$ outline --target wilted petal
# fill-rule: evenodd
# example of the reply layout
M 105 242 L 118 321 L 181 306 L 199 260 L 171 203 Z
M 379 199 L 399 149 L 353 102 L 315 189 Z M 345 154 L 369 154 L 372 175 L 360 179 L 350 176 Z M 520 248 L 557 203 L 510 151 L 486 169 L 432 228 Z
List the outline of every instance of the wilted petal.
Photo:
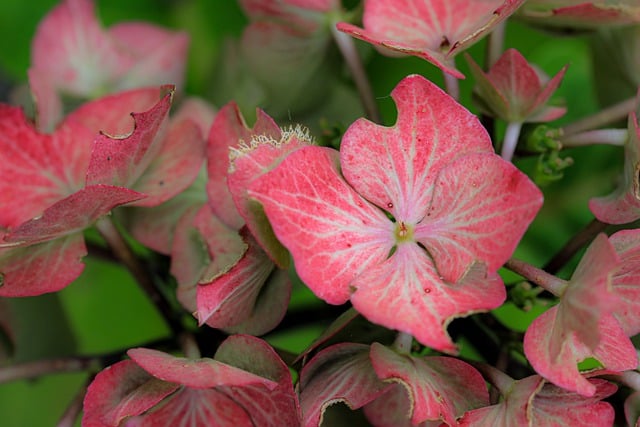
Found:
M 381 211 L 371 205 L 353 190 L 339 174 L 338 153 L 333 149 L 310 146 L 298 149 L 284 159 L 278 167 L 262 176 L 250 189 L 249 194 L 262 204 L 277 237 L 292 254 L 300 278 L 321 298 L 332 304 L 340 304 L 347 301 L 351 293 L 349 287 L 354 277 L 386 259 L 392 247 L 393 223 L 387 219 Z
M 378 378 L 373 368 L 369 355 L 370 346 L 361 344 L 342 343 L 324 349 L 306 364 L 300 375 L 300 398 L 303 415 L 303 423 L 305 427 L 319 426 L 322 422 L 324 411 L 331 405 L 341 402 L 345 403 L 352 409 L 357 409 L 370 402 L 389 389 L 390 385 L 385 383 Z
M 492 274 L 487 275 L 486 270 L 480 265 L 473 265 L 464 277 L 458 283 L 449 283 L 441 278 L 425 251 L 415 243 L 400 244 L 393 255 L 383 263 L 370 267 L 354 279 L 351 285 L 355 289 L 351 299 L 355 309 L 368 319 L 377 324 L 411 334 L 423 344 L 443 352 L 454 353 L 457 349 L 450 339 L 446 331 L 447 324 L 455 318 L 464 316 L 470 313 L 496 308 L 503 302 L 506 296 L 505 289 L 498 275 Z
M 399 117 L 394 127 L 389 128 L 361 119 L 352 124 L 343 136 L 340 159 L 345 179 L 366 199 L 391 213 L 396 219 L 415 224 L 425 216 L 437 175 L 444 166 L 459 157 L 470 153 L 493 152 L 490 138 L 478 119 L 439 88 L 421 76 L 413 75 L 402 80 L 391 93 L 397 107 Z
M 485 263 L 489 272 L 496 272 L 512 254 L 524 233 L 542 205 L 542 193 L 529 178 L 510 163 L 493 154 L 472 154 L 457 159 L 442 170 L 436 179 L 430 205 L 422 222 L 417 225 L 415 232 L 416 239 L 424 244 L 435 263 L 439 274 L 451 282 L 458 281 L 475 260 Z
M 455 358 L 447 357 L 417 357 L 406 355 L 401 355 L 382 345 L 375 343 L 371 347 L 371 358 L 373 366 L 379 378 L 388 381 L 393 381 L 402 384 L 409 395 L 411 421 L 414 425 L 429 420 L 441 420 L 450 425 L 456 425 L 456 419 L 469 410 L 488 405 L 489 397 L 485 382 L 480 373 L 468 364 Z

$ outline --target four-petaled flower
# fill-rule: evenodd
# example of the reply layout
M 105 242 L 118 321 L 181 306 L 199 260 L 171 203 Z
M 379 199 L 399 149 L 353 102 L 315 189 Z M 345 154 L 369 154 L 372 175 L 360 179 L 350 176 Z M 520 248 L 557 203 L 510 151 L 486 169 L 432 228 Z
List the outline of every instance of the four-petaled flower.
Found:
M 496 271 L 509 257 L 542 203 L 542 194 L 523 173 L 494 154 L 489 136 L 476 118 L 436 86 L 420 76 L 413 75 L 402 80 L 392 93 L 398 109 L 398 120 L 394 127 L 388 128 L 360 119 L 345 132 L 340 151 L 314 146 L 301 148 L 293 152 L 274 169 L 255 181 L 249 188 L 249 195 L 261 202 L 277 236 L 290 251 L 300 277 L 317 296 L 332 304 L 341 304 L 350 299 L 356 309 L 374 323 L 413 334 L 420 342 L 442 351 L 454 352 L 456 348 L 446 333 L 446 326 L 452 318 L 499 306 L 505 298 L 505 289 Z

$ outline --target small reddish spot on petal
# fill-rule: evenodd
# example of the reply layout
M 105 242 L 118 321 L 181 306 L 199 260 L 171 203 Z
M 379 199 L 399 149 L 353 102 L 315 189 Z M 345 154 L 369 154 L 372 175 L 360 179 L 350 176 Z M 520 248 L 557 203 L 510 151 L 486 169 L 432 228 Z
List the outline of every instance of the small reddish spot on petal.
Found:
M 390 210 L 391 209 L 394 207 L 393 203 L 389 202 L 388 204 L 387 202 L 387 206 Z

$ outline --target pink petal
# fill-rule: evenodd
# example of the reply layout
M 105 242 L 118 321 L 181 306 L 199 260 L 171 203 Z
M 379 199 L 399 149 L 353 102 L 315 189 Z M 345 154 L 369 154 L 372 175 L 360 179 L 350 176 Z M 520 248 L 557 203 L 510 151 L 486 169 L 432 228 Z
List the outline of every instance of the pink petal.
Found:
M 95 134 L 102 132 L 113 136 L 130 134 L 135 125 L 131 112 L 146 111 L 152 108 L 162 97 L 165 87 L 148 87 L 150 88 L 136 89 L 105 96 L 95 100 L 84 103 L 65 117 L 64 123 L 79 123 Z
M 25 222 L 12 230 L 3 238 L 5 243 L 28 244 L 42 242 L 75 233 L 84 230 L 100 218 L 106 215 L 115 207 L 144 198 L 143 194 L 124 188 L 105 185 L 93 185 L 82 189 L 48 207 L 40 216 Z
M 235 335 L 230 337 L 221 344 L 215 355 L 215 359 L 221 362 L 227 363 L 278 383 L 277 387 L 271 390 L 255 385 L 243 387 L 223 387 L 219 389 L 245 409 L 250 415 L 254 425 L 267 427 L 298 426 L 301 422 L 300 408 L 297 397 L 294 391 L 292 378 L 288 367 L 268 344 L 262 340 L 248 335 Z
M 3 178 L 0 182 L 0 205 L 4 207 L 0 211 L 0 225 L 4 227 L 14 227 L 42 213 L 44 209 L 82 187 L 90 156 L 90 143 L 95 136 L 84 127 L 73 124 L 64 125 L 52 135 L 39 134 L 26 119 L 23 112 L 18 108 L 0 104 L 0 174 Z
M 533 122 L 544 122 L 554 120 L 562 116 L 566 112 L 566 108 L 558 107 L 555 108 L 551 107 L 544 107 L 558 87 L 562 81 L 569 65 L 565 65 L 558 73 L 547 82 L 542 90 L 535 99 L 528 115 L 529 119 L 526 121 Z
M 214 120 L 208 137 L 207 168 L 209 176 L 209 181 L 207 185 L 207 191 L 214 213 L 229 226 L 238 230 L 243 224 L 243 220 L 238 215 L 227 185 L 227 176 L 230 164 L 229 159 L 229 153 L 230 147 L 237 147 L 241 140 L 248 144 L 254 136 L 263 135 L 279 141 L 281 135 L 281 131 L 274 121 L 265 113 L 261 110 L 257 110 L 257 119 L 253 128 L 249 128 L 235 103 L 231 102 L 220 109 Z
M 383 0 L 366 0 L 363 20 L 365 30 L 343 23 L 338 24 L 338 29 L 376 45 L 423 58 L 450 74 L 458 78 L 465 78 L 453 65 L 453 57 L 477 41 L 489 32 L 500 22 L 512 14 L 525 0 L 491 0 L 470 2 L 465 0 L 405 0 L 401 1 Z
M 97 375 L 89 386 L 84 399 L 83 408 L 84 412 L 82 422 L 83 427 L 110 427 L 116 425 L 120 425 L 123 420 L 133 415 L 138 415 L 153 407 L 179 388 L 179 385 L 163 382 L 155 379 L 130 360 L 125 360 L 106 368 Z
M 163 85 L 170 84 L 176 86 L 177 90 L 181 90 L 184 82 L 185 66 L 187 62 L 187 54 L 189 43 L 189 35 L 185 32 L 178 32 L 168 31 L 159 27 L 145 23 L 120 23 L 110 28 L 108 32 L 118 49 L 134 59 L 128 68 L 125 76 L 115 85 L 114 90 L 121 90 L 138 87 L 154 85 Z
M 36 296 L 44 293 L 55 292 L 67 286 L 79 276 L 85 267 L 81 260 L 87 253 L 82 234 L 76 233 L 54 240 L 25 247 L 5 249 L 0 249 L 0 297 L 11 297 Z
M 589 201 L 589 207 L 595 217 L 601 221 L 612 224 L 623 224 L 634 221 L 640 218 L 640 180 L 639 176 L 640 168 L 640 126 L 636 113 L 630 113 L 628 123 L 629 139 L 625 144 L 624 182 L 613 192 L 609 196 L 593 198 Z
M 498 60 L 491 68 L 488 73 L 488 77 L 498 90 L 506 96 L 509 101 L 510 109 L 520 112 L 520 115 L 523 115 L 534 107 L 534 101 L 543 88 L 539 77 L 536 71 L 516 49 L 507 49 Z
M 444 168 L 437 177 L 426 217 L 416 226 L 415 236 L 427 249 L 435 263 L 438 271 L 447 281 L 454 282 L 463 276 L 474 260 L 485 263 L 489 272 L 495 272 L 512 254 L 542 204 L 543 197 L 541 192 L 529 178 L 510 163 L 493 154 L 472 154 L 457 159 Z
M 399 354 L 375 342 L 371 347 L 371 360 L 378 377 L 386 381 L 393 381 L 402 384 L 409 394 L 411 421 L 414 425 L 427 420 L 441 420 L 450 425 L 456 425 L 456 418 L 460 417 L 464 412 L 489 404 L 489 395 L 483 378 L 473 367 L 462 361 L 451 357 L 415 357 Z
M 193 205 L 180 219 L 176 227 L 171 251 L 172 255 L 171 273 L 175 276 L 178 282 L 178 299 L 184 307 L 191 311 L 197 311 L 196 294 L 198 283 L 208 283 L 230 270 L 243 256 L 248 247 L 239 234 L 222 223 L 218 218 L 213 215 L 209 205 Z
M 274 299 L 265 301 L 268 279 L 274 272 L 275 266 L 248 233 L 243 233 L 249 248 L 240 260 L 230 269 L 209 283 L 200 284 L 197 289 L 197 311 L 196 316 L 200 325 L 206 323 L 212 327 L 220 329 L 232 329 L 237 330 L 238 325 L 242 324 L 258 331 L 257 335 L 263 334 L 274 328 L 284 316 L 287 306 L 290 290 L 290 286 L 283 288 L 281 294 L 270 295 Z M 271 309 L 262 314 L 269 316 L 261 319 L 261 323 L 252 325 L 246 323 L 255 312 L 259 300 L 263 304 L 268 304 Z
M 538 22 L 546 26 L 564 26 L 578 28 L 596 28 L 607 25 L 622 25 L 640 22 L 640 8 L 635 0 L 623 0 L 612 3 L 601 0 L 567 2 L 555 4 L 546 0 L 529 0 L 520 12 L 522 17 L 533 22 Z
M 236 207 L 253 235 L 272 260 L 281 268 L 287 268 L 289 261 L 289 253 L 276 238 L 261 206 L 253 200 L 249 198 L 247 193 L 253 182 L 265 173 L 277 166 L 285 156 L 299 148 L 311 145 L 310 138 L 302 129 L 297 129 L 283 132 L 281 140 L 276 141 L 264 136 L 251 141 L 250 145 L 246 144 L 232 150 L 231 155 L 232 161 L 227 178 L 229 189 Z
M 386 218 L 384 214 L 361 197 L 339 175 L 338 151 L 312 146 L 298 149 L 284 159 L 280 165 L 257 180 L 249 191 L 249 196 L 257 199 L 262 204 L 277 237 L 291 253 L 299 276 L 316 295 L 332 304 L 341 304 L 349 299 L 351 282 L 358 274 L 385 260 L 392 247 L 393 223 Z
M 535 395 L 543 388 L 544 381 L 541 377 L 534 375 L 518 381 L 514 381 L 508 392 L 498 404 L 472 410 L 466 413 L 459 421 L 459 427 L 491 426 L 494 427 L 531 426 L 530 415 L 530 407 Z
M 448 425 L 439 421 L 425 421 L 416 425 L 411 420 L 411 404 L 407 390 L 403 385 L 396 383 L 387 391 L 381 396 L 372 402 L 364 406 L 363 411 L 368 420 L 377 427 L 442 427 Z
M 136 189 L 139 184 L 143 190 L 150 190 L 144 181 L 139 182 L 143 175 L 149 173 L 150 164 L 163 149 L 163 139 L 157 137 L 161 127 L 165 122 L 172 101 L 173 91 L 166 95 L 151 109 L 143 113 L 133 113 L 135 125 L 134 130 L 127 137 L 112 137 L 105 134 L 99 135 L 94 142 L 91 160 L 87 174 L 87 184 L 108 184 L 127 187 Z M 163 185 L 159 185 L 159 190 L 152 191 L 151 195 L 154 199 L 154 203 L 159 204 L 162 200 Z M 197 128 L 193 125 L 191 137 L 198 134 Z
M 614 307 L 614 316 L 619 321 L 627 336 L 634 336 L 640 332 L 640 230 L 635 229 L 633 230 L 622 230 L 614 234 L 610 237 L 610 241 L 613 245 L 620 259 L 620 263 L 618 268 L 613 275 L 612 282 L 613 290 L 618 298 L 618 302 Z
M 453 353 L 458 351 L 446 332 L 446 327 L 453 318 L 465 316 L 471 313 L 495 308 L 502 304 L 506 296 L 505 290 L 501 280 L 496 274 L 487 275 L 482 265 L 473 265 L 464 277 L 457 283 L 446 282 L 439 276 L 427 253 L 415 243 L 399 244 L 394 254 L 384 262 L 370 267 L 354 279 L 350 286 L 356 289 L 351 298 L 354 308 L 371 321 L 377 324 L 411 334 L 420 342 L 439 351 Z
M 383 382 L 378 378 L 373 368 L 369 355 L 369 346 L 361 344 L 341 343 L 324 349 L 305 365 L 300 375 L 300 399 L 303 415 L 303 423 L 305 427 L 319 426 L 322 422 L 324 412 L 329 406 L 339 402 L 345 403 L 352 409 L 358 409 L 375 399 L 389 389 L 390 385 Z
M 613 371 L 622 371 L 636 368 L 638 362 L 635 348 L 626 336 L 615 318 L 610 315 L 602 315 L 597 326 L 601 339 L 595 348 L 591 349 L 578 339 L 575 333 L 571 331 L 561 331 L 556 325 L 559 307 L 555 306 L 540 316 L 529 326 L 524 338 L 524 350 L 527 358 L 538 373 L 554 384 L 565 389 L 578 393 L 584 396 L 593 396 L 596 392 L 596 387 L 584 378 L 577 369 L 577 363 L 588 357 L 594 357 L 606 368 Z M 550 348 L 560 346 L 559 353 L 551 354 Z M 562 339 L 561 343 L 554 342 L 558 339 Z
M 260 385 L 271 391 L 278 385 L 273 381 L 216 360 L 207 358 L 197 359 L 188 359 L 174 356 L 155 350 L 143 348 L 136 348 L 126 352 L 136 364 L 153 376 L 163 381 L 179 384 L 193 388 L 203 389 L 224 385 L 231 386 Z
M 551 384 L 547 384 L 536 394 L 530 407 L 531 415 L 531 425 L 543 427 L 573 427 L 587 424 L 594 426 L 609 426 L 614 424 L 615 413 L 611 403 L 600 401 L 616 392 L 617 386 L 602 379 L 592 378 L 587 381 L 596 389 L 592 397 L 585 397 L 557 387 Z
M 445 165 L 468 153 L 493 152 L 490 139 L 484 128 L 475 116 L 458 104 L 438 87 L 421 76 L 414 75 L 405 78 L 396 86 L 391 95 L 397 105 L 398 119 L 394 127 L 389 128 L 361 119 L 352 124 L 343 136 L 340 159 L 344 176 L 357 192 L 376 205 L 392 213 L 396 220 L 416 224 L 426 213 L 437 175 Z

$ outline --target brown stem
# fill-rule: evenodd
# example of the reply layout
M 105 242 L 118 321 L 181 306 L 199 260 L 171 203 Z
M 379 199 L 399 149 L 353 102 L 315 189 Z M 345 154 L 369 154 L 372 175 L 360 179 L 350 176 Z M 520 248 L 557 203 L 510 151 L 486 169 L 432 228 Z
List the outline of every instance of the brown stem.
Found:
M 523 261 L 511 258 L 505 265 L 505 267 L 557 296 L 560 296 L 567 284 L 567 282 L 536 267 Z
M 21 363 L 0 368 L 0 383 L 4 383 L 24 379 L 31 379 L 53 373 L 86 371 L 91 368 L 99 369 L 101 362 L 101 358 L 69 357 L 64 358 Z
M 73 399 L 70 403 L 62 416 L 58 422 L 56 427 L 73 427 L 79 415 L 83 408 L 83 401 L 90 381 L 87 381 L 77 392 Z
M 596 219 L 594 219 L 582 230 L 571 238 L 565 245 L 543 268 L 546 271 L 551 274 L 557 273 L 579 250 L 590 242 L 601 232 L 605 230 L 608 225 Z

